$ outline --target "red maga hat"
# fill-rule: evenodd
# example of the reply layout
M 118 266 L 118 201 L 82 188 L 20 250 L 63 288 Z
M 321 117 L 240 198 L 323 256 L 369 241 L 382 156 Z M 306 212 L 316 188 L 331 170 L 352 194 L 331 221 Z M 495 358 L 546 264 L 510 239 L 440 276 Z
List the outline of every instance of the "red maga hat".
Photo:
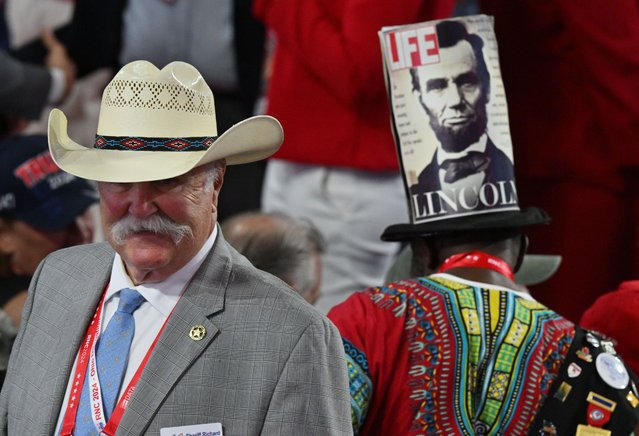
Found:
M 636 327 L 639 322 L 639 280 L 622 282 L 618 290 L 600 296 L 589 309 L 585 311 L 579 324 L 583 327 L 597 331 L 611 337 L 618 342 L 616 349 L 628 365 L 632 368 L 635 373 L 639 374 L 639 339 L 636 334 Z

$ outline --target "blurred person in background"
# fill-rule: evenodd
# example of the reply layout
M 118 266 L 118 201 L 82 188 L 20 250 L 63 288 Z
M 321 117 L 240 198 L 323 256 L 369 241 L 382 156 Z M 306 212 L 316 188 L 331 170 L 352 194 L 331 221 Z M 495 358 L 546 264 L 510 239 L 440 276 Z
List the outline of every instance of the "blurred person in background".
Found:
M 267 212 L 278 211 L 312 220 L 327 241 L 323 258 L 322 292 L 317 307 L 324 312 L 345 299 L 354 290 L 381 283 L 399 248 L 398 244 L 385 244 L 377 238 L 386 225 L 406 218 L 403 190 L 392 136 L 377 32 L 384 26 L 403 24 L 448 17 L 453 10 L 455 0 L 407 0 L 397 7 L 390 6 L 386 0 L 309 0 L 302 2 L 283 0 L 254 0 L 254 12 L 272 33 L 275 39 L 271 76 L 267 84 L 266 112 L 280 119 L 286 132 L 286 139 L 280 151 L 268 162 L 261 207 Z
M 196 66 L 209 86 L 214 90 L 219 134 L 223 133 L 235 124 L 253 115 L 257 98 L 261 88 L 264 53 L 264 26 L 254 18 L 251 10 L 252 0 L 120 0 L 110 1 L 76 0 L 71 21 L 56 30 L 78 67 L 78 75 L 83 78 L 105 67 L 117 72 L 120 66 L 139 59 L 145 59 L 157 65 L 165 65 L 173 61 L 183 61 Z M 225 189 L 220 193 L 219 210 L 220 220 L 240 212 L 259 209 L 265 163 L 260 161 L 229 168 L 225 178 Z M 27 44 L 16 51 L 29 59 L 38 58 L 43 49 L 33 44 Z M 96 132 L 100 92 L 92 95 L 97 103 L 93 114 L 92 129 L 81 129 Z M 78 129 L 78 123 L 70 123 L 71 129 Z M 35 0 L 38 8 L 45 8 Z
M 54 28 L 57 36 L 68 49 L 69 54 L 79 66 L 79 73 L 70 92 L 64 101 L 49 103 L 39 116 L 29 122 L 24 129 L 24 134 L 46 134 L 47 120 L 50 109 L 55 106 L 65 111 L 70 117 L 72 134 L 87 142 L 93 139 L 97 125 L 97 115 L 102 90 L 113 73 L 109 68 L 101 68 L 90 73 L 83 70 L 82 64 L 83 60 L 77 56 L 73 45 L 69 43 L 69 35 L 59 29 L 65 29 L 74 14 L 75 0 L 4 0 L 10 50 L 16 56 L 29 62 L 42 63 L 44 51 L 40 35 Z M 101 31 L 107 35 L 109 31 L 103 27 Z M 94 2 L 95 8 L 99 8 L 98 2 Z
M 242 254 L 257 268 L 270 273 L 286 282 L 311 304 L 315 303 L 320 296 L 321 273 L 321 255 L 325 248 L 323 239 L 320 233 L 309 220 L 297 219 L 281 213 L 271 213 L 249 212 L 230 217 L 222 223 L 221 228 L 226 240 L 237 250 Z
M 47 31 L 43 33 L 42 40 L 47 50 L 46 59 L 46 67 L 36 65 L 20 61 L 5 51 L 0 51 L 0 114 L 4 116 L 34 119 L 39 117 L 47 103 L 59 103 L 70 93 L 75 80 L 75 66 L 68 56 L 65 48 L 55 37 L 52 33 Z
M 12 341 L 16 334 L 30 279 L 40 262 L 50 253 L 61 248 L 92 242 L 95 223 L 91 206 L 97 203 L 97 193 L 89 183 L 61 171 L 52 160 L 45 136 L 17 136 L 0 143 L 0 255 L 4 269 L 0 276 L 0 336 L 3 340 L 0 356 L 0 370 L 5 370 L 10 349 L 5 346 Z

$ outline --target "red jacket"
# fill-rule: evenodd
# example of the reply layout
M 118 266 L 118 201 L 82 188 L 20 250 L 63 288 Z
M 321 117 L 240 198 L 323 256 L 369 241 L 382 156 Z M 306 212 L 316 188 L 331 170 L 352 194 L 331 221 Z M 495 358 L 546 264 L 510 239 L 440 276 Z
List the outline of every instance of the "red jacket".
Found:
M 267 113 L 279 119 L 284 128 L 285 142 L 275 157 L 301 163 L 372 170 L 397 170 L 398 164 L 390 124 L 389 106 L 384 85 L 381 50 L 377 33 L 383 26 L 405 24 L 449 17 L 454 6 L 455 0 L 405 0 L 398 4 L 382 0 L 254 0 L 254 13 L 276 34 L 277 44 L 272 73 L 268 86 L 268 104 Z

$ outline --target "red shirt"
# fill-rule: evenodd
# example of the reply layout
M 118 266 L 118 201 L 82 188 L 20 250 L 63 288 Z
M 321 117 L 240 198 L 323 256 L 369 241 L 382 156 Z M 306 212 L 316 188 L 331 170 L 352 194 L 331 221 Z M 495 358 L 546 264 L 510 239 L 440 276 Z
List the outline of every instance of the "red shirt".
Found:
M 395 170 L 399 167 L 391 131 L 389 105 L 384 84 L 381 49 L 377 33 L 383 26 L 405 24 L 449 17 L 454 6 L 455 0 L 406 0 L 396 5 L 383 0 L 254 0 L 254 12 L 276 35 L 277 44 L 271 77 L 268 84 L 268 114 L 275 116 L 282 123 L 285 134 L 284 144 L 274 157 L 301 163 L 371 170 Z

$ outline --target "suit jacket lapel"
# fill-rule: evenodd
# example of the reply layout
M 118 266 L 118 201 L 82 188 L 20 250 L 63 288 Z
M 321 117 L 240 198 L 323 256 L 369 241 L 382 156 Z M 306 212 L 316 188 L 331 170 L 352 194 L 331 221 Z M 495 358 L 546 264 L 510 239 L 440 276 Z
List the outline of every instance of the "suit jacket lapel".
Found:
M 72 302 L 67 308 L 65 316 L 59 321 L 59 337 L 53 361 L 59 364 L 47 368 L 46 380 L 53 380 L 49 394 L 52 416 L 50 421 L 54 424 L 57 420 L 62 404 L 71 372 L 78 350 L 101 297 L 110 275 L 113 253 L 105 243 L 95 247 L 86 257 L 90 262 L 80 268 L 76 265 L 67 265 L 69 272 L 68 276 L 73 278 L 75 282 L 70 282 L 67 292 L 73 294 Z
M 219 329 L 208 317 L 224 309 L 224 299 L 231 272 L 230 251 L 220 232 L 216 243 L 180 299 L 168 320 L 158 342 L 149 359 L 123 417 L 117 434 L 142 434 L 150 423 L 158 409 L 177 381 L 217 336 Z M 196 341 L 190 337 L 191 328 L 202 325 L 206 332 L 202 339 Z

